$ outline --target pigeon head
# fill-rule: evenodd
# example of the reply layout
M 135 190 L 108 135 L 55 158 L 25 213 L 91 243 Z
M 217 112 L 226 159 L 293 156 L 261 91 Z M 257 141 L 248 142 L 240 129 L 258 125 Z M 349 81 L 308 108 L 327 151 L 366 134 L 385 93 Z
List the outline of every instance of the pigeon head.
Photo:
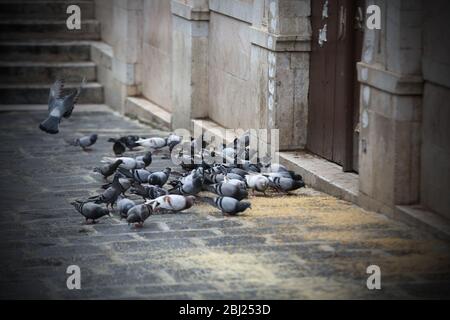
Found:
M 305 187 L 305 183 L 301 180 L 297 180 L 299 181 L 294 181 L 296 182 L 294 184 L 295 188 L 299 189 L 297 188 L 303 188 Z
M 98 137 L 98 135 L 96 134 L 92 134 L 90 137 L 90 139 L 91 143 L 95 143 L 97 141 Z
M 110 212 L 107 208 L 102 208 L 101 207 L 100 212 L 102 216 L 107 216 L 112 217 L 111 213 Z
M 193 206 L 195 202 L 195 198 L 196 200 L 195 196 L 187 196 L 186 199 L 186 209 L 187 209 Z
M 239 202 L 237 206 L 238 208 L 237 212 L 240 213 L 238 212 L 243 212 L 248 209 L 252 209 L 251 203 L 249 202 Z
M 147 152 L 144 156 L 143 159 L 142 159 L 146 167 L 150 165 L 152 162 L 152 154 L 151 152 Z

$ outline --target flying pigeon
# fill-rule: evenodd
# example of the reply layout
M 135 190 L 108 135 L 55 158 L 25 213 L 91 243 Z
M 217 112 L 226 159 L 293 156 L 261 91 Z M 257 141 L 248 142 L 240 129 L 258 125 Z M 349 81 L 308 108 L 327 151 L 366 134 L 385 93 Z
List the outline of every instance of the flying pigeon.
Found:
M 84 150 L 93 145 L 96 143 L 98 136 L 97 134 L 93 134 L 89 136 L 84 136 L 80 138 L 77 138 L 73 140 L 68 142 L 70 145 L 75 146 L 79 146 Z
M 101 206 L 97 204 L 89 202 L 85 202 L 77 200 L 73 202 L 71 202 L 71 204 L 79 213 L 85 217 L 87 223 L 90 220 L 94 223 L 103 216 L 110 215 L 110 213 L 108 209 Z
M 63 94 L 64 80 L 58 80 L 54 83 L 50 89 L 48 105 L 48 110 L 49 114 L 48 118 L 39 125 L 40 129 L 50 134 L 57 134 L 59 131 L 59 125 L 63 117 L 64 118 L 69 118 L 73 111 L 75 105 L 81 93 L 82 88 L 85 82 L 84 78 L 79 88 L 71 93 L 65 96 Z
M 220 197 L 213 199 L 205 197 L 204 197 L 200 199 L 202 199 L 206 202 L 217 208 L 221 210 L 222 212 L 223 213 L 231 215 L 239 215 L 249 208 L 251 209 L 251 204 L 250 202 L 240 201 L 230 197 Z
M 107 164 L 101 167 L 94 168 L 94 172 L 96 172 L 102 174 L 104 178 L 107 178 L 115 173 L 118 168 L 123 162 L 121 159 L 118 160 L 110 164 Z

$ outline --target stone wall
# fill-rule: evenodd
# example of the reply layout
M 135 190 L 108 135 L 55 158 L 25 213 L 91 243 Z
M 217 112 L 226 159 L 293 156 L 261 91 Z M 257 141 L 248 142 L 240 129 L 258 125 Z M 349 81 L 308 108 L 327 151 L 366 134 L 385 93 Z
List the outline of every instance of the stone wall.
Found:
M 450 39 L 447 32 L 450 18 L 450 2 L 443 0 L 435 0 L 424 8 L 424 40 L 423 75 L 425 83 L 423 106 L 423 120 L 421 166 L 421 203 L 436 212 L 450 219 L 450 199 L 449 195 L 450 185 L 450 68 Z
M 371 209 L 392 213 L 396 205 L 407 205 L 419 203 L 420 165 L 420 140 L 423 82 L 420 69 L 422 54 L 421 32 L 422 24 L 422 1 L 418 0 L 367 1 L 379 5 L 382 9 L 382 30 L 367 30 L 365 34 L 362 61 L 358 66 L 359 80 L 362 84 L 361 88 L 360 179 L 360 197 L 362 204 Z
M 142 95 L 159 106 L 168 111 L 172 111 L 172 106 L 171 91 L 172 83 L 171 79 L 172 75 L 172 26 L 171 3 L 167 0 L 143 0 L 143 24 L 141 27 L 143 31 L 143 55 L 142 64 L 143 68 L 142 85 Z

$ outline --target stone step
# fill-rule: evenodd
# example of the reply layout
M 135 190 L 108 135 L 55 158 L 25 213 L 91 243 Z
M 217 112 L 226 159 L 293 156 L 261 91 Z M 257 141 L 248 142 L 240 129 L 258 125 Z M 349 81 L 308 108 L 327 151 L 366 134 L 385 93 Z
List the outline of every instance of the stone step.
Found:
M 40 42 L 0 42 L 0 61 L 47 61 L 58 62 L 81 61 L 90 61 L 90 46 L 88 43 L 70 42 Z
M 95 19 L 95 4 L 91 1 L 10 1 L 0 1 L 0 18 L 13 19 L 62 19 L 66 19 L 69 15 L 67 11 L 68 6 L 73 4 L 79 6 L 81 11 L 81 19 Z
M 96 81 L 96 65 L 92 62 L 59 62 L 55 63 L 47 62 L 0 62 L 0 82 L 13 84 L 14 83 L 50 83 L 58 79 L 64 79 L 68 82 L 76 82 L 85 77 L 87 81 Z
M 6 84 L 0 83 L 0 104 L 46 104 L 48 101 L 49 89 L 52 84 Z M 103 87 L 98 83 L 92 82 L 85 84 L 84 90 L 80 97 L 79 103 L 95 104 L 99 104 L 103 103 Z M 69 90 L 77 88 L 80 83 L 67 83 L 64 87 Z
M 84 40 L 100 40 L 100 25 L 98 21 L 94 20 L 82 20 L 81 26 L 81 30 L 69 30 L 66 25 L 66 21 L 38 20 L 25 20 L 21 21 L 9 20 L 0 20 L 0 40 L 16 40 L 43 39 L 56 40 L 61 39 Z

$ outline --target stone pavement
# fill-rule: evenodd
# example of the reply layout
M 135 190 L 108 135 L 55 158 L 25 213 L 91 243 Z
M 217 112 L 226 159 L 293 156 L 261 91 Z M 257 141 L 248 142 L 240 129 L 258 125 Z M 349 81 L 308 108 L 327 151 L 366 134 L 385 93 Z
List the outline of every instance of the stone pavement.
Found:
M 166 134 L 109 112 L 78 112 L 62 124 L 60 136 L 50 136 L 39 131 L 37 125 L 46 115 L 41 111 L 0 113 L 0 192 L 1 196 L 0 233 L 1 260 L 0 265 L 0 298 L 139 299 L 322 299 L 441 298 L 450 296 L 450 245 L 378 214 L 365 211 L 351 204 L 307 188 L 292 196 L 252 197 L 253 209 L 244 217 L 228 218 L 207 205 L 197 205 L 186 213 L 150 216 L 142 230 L 137 230 L 116 218 L 104 218 L 96 225 L 84 225 L 84 219 L 68 204 L 71 200 L 96 194 L 104 181 L 91 171 L 104 155 L 112 155 L 111 145 L 106 138 L 127 134 L 155 135 Z M 99 140 L 91 151 L 85 152 L 66 144 L 63 140 L 93 132 L 99 133 Z M 373 264 L 380 266 L 382 274 L 382 291 L 369 291 L 366 287 L 366 268 Z M 81 267 L 81 290 L 70 291 L 66 287 L 67 267 L 74 264 Z M 163 168 L 170 165 L 164 154 L 156 155 L 152 168 Z

